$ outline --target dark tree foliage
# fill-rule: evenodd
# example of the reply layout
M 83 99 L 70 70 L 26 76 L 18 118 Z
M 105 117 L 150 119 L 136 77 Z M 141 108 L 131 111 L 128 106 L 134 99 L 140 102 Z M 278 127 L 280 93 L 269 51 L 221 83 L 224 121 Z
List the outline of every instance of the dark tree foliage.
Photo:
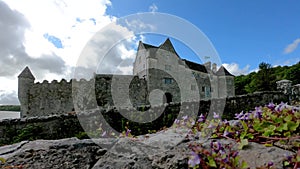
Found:
M 235 93 L 238 95 L 256 92 L 257 91 L 271 91 L 276 90 L 276 81 L 287 79 L 292 81 L 293 85 L 298 84 L 300 84 L 300 62 L 292 66 L 282 66 L 272 67 L 270 64 L 263 62 L 259 64 L 259 71 L 257 72 L 253 72 L 247 75 L 243 75 L 237 76 L 235 78 Z

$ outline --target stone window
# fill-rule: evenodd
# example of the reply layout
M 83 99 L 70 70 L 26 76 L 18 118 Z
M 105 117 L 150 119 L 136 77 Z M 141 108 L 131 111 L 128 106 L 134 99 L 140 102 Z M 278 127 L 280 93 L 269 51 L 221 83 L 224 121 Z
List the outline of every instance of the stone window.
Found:
M 205 92 L 205 88 L 206 87 L 202 86 L 202 92 Z
M 172 78 L 164 78 L 164 83 L 167 84 L 172 84 Z

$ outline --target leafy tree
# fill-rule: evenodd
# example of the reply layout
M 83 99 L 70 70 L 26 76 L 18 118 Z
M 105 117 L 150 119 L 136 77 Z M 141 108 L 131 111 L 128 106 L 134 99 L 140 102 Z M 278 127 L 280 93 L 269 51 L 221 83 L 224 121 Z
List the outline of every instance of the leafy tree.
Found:
M 273 73 L 274 72 L 272 68 L 271 70 L 271 64 L 270 64 L 263 62 L 259 64 L 259 70 L 257 74 L 256 73 L 256 78 L 253 79 L 255 84 L 256 90 L 257 91 L 271 91 L 276 89 L 276 81 L 275 77 Z
M 247 75 L 236 76 L 235 79 L 235 93 L 238 95 L 250 93 L 252 93 L 256 91 L 269 91 L 276 90 L 276 81 L 282 80 L 285 79 L 293 81 L 293 85 L 298 84 L 300 84 L 300 62 L 294 65 L 290 66 L 283 66 L 271 67 L 271 65 L 267 63 L 263 62 L 259 64 L 259 71 L 257 72 L 253 72 Z

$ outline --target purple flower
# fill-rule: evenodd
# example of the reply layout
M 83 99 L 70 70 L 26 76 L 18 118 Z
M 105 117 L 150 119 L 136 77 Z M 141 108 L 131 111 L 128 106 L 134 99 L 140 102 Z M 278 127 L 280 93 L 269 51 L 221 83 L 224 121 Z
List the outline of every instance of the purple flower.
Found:
M 193 151 L 192 150 L 191 155 L 188 161 L 188 165 L 191 167 L 195 167 L 196 165 L 200 164 L 200 158 L 198 154 Z
M 229 125 L 229 123 L 226 118 L 223 122 L 223 124 L 228 125 Z
M 195 125 L 195 121 L 193 120 L 191 123 L 192 126 Z
M 222 160 L 223 162 L 228 163 L 229 162 L 229 158 L 227 156 L 223 159 Z
M 202 113 L 199 117 L 198 122 L 202 122 L 206 119 L 205 118 Z
M 207 128 L 210 129 L 216 127 L 216 126 L 211 123 L 210 123 Z
M 183 116 L 182 118 L 185 122 L 188 118 L 187 114 L 186 116 Z
M 176 119 L 175 119 L 174 123 L 177 124 L 181 123 L 180 122 L 180 120 Z
M 217 142 L 211 142 L 211 147 L 216 153 L 220 151 L 221 150 L 223 150 L 223 148 L 220 142 L 216 141 Z
M 105 130 L 102 134 L 102 137 L 105 137 L 107 133 Z
M 215 112 L 212 113 L 214 114 L 213 117 L 214 119 L 218 119 L 219 117 L 219 115 Z
M 292 156 L 285 153 L 285 156 L 289 162 L 290 161 L 292 160 Z
M 127 137 L 130 133 L 132 131 L 129 129 L 127 129 L 126 134 Z
M 238 151 L 235 151 L 232 155 L 233 159 L 234 158 L 238 156 Z
M 245 113 L 244 115 L 243 110 L 241 113 L 237 114 L 235 114 L 235 118 L 241 120 L 249 120 L 250 113 L 249 115 L 249 113 Z
M 261 119 L 262 117 L 262 112 L 261 107 L 255 107 L 255 111 L 253 112 L 254 114 L 254 118 L 258 118 Z
M 271 102 L 271 103 L 268 104 L 267 107 L 272 110 L 274 110 L 275 106 L 275 104 Z
M 225 135 L 225 137 L 229 135 L 230 134 L 226 129 L 223 134 L 224 137 Z
M 275 163 L 271 162 L 268 162 L 268 167 L 274 166 L 272 165 Z
M 244 115 L 243 111 L 238 114 L 235 114 L 235 118 L 237 119 L 241 119 Z
M 286 108 L 287 104 L 282 102 L 280 104 L 275 107 L 275 111 L 280 112 L 285 108 Z

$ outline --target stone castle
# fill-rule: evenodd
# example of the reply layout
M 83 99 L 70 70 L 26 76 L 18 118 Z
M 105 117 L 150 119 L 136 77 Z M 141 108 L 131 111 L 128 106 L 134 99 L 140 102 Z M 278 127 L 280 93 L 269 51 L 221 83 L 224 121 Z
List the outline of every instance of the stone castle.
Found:
M 96 99 L 98 106 L 120 106 L 124 107 L 129 106 L 135 107 L 148 104 L 157 104 L 173 102 L 192 101 L 205 100 L 213 98 L 223 98 L 235 95 L 234 90 L 234 76 L 231 74 L 222 66 L 217 70 L 217 64 L 209 62 L 203 64 L 199 64 L 180 58 L 169 39 L 168 38 L 165 42 L 158 46 L 154 46 L 140 42 L 138 48 L 135 60 L 133 64 L 133 75 L 95 74 L 91 80 L 82 79 L 78 80 L 73 79 L 69 81 L 63 79 L 59 82 L 54 80 L 50 83 L 46 80 L 41 83 L 35 83 L 35 78 L 28 67 L 23 70 L 18 77 L 18 95 L 21 106 L 21 117 L 45 116 L 53 114 L 62 114 L 74 111 L 73 97 L 72 92 L 74 85 L 80 83 L 82 84 L 93 85 Z M 114 93 L 118 93 L 118 97 L 114 96 Z

